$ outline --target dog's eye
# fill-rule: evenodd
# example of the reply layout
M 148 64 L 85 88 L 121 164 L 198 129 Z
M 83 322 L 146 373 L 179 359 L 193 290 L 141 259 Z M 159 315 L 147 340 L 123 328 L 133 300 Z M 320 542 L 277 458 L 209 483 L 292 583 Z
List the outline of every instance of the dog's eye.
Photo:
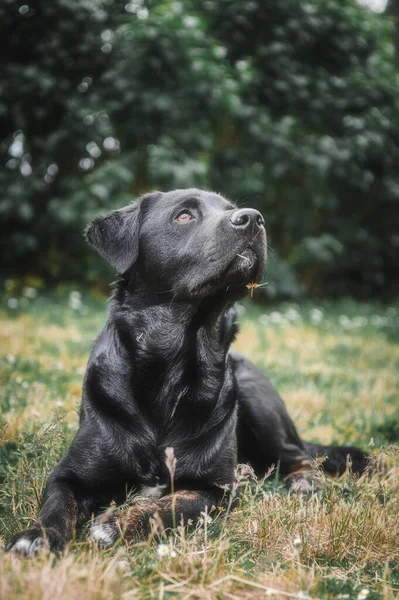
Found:
M 185 223 L 193 219 L 194 218 L 192 214 L 189 211 L 185 210 L 181 212 L 176 216 L 176 220 L 181 223 Z

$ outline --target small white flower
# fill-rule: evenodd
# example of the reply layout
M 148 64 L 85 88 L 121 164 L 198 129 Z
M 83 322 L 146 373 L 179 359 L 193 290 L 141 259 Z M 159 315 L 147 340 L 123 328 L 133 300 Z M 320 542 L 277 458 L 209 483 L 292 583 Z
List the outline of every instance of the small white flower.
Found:
M 364 589 L 361 589 L 359 593 L 358 592 L 357 600 L 365 600 L 370 592 L 370 590 L 366 588 L 362 588 Z
M 169 555 L 169 549 L 167 545 L 165 544 L 160 544 L 157 549 L 157 552 L 160 557 L 165 557 Z
M 270 321 L 274 324 L 280 324 L 284 319 L 283 315 L 281 313 L 277 311 L 273 311 L 270 315 Z
M 295 547 L 299 547 L 302 543 L 302 541 L 300 537 L 298 535 L 295 539 L 294 537 L 293 543 Z
M 311 308 L 310 314 L 312 323 L 316 325 L 321 323 L 323 320 L 324 316 L 323 311 L 317 308 L 313 308 L 312 310 Z
M 366 317 L 362 317 L 358 316 L 360 317 L 355 317 L 353 320 L 353 325 L 358 328 L 367 326 L 368 322 L 368 320 Z
M 340 315 L 339 318 L 339 324 L 344 328 L 349 328 L 351 325 L 351 321 L 347 315 Z
M 199 520 L 202 521 L 202 525 L 205 521 L 207 524 L 211 524 L 213 520 L 206 512 L 201 512 L 202 519 Z
M 27 286 L 22 289 L 22 295 L 27 298 L 32 299 L 34 299 L 37 295 L 37 291 L 36 289 L 32 287 Z
M 170 556 L 173 558 L 177 556 L 176 552 L 173 550 L 170 552 Z
M 74 310 L 79 310 L 81 309 L 83 305 L 80 292 L 78 291 L 71 291 L 69 295 L 69 307 Z
M 8 299 L 7 304 L 10 309 L 14 309 L 18 308 L 19 303 L 17 298 L 16 298 L 13 297 Z
M 25 389 L 29 387 L 29 383 L 27 381 L 23 381 L 22 383 L 22 387 L 25 388 Z

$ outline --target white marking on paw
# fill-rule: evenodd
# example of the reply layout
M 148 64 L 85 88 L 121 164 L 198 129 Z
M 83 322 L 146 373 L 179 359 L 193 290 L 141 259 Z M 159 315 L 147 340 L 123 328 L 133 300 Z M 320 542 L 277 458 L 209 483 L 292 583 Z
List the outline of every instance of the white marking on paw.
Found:
M 93 525 L 90 529 L 90 538 L 101 545 L 107 547 L 113 545 L 119 534 L 118 529 L 116 524 L 105 523 L 103 524 L 97 524 Z
M 13 552 L 18 553 L 24 556 L 28 557 L 32 557 L 42 550 L 43 550 L 46 544 L 44 537 L 38 537 L 33 540 L 28 537 L 22 537 L 17 540 L 10 550 Z
M 147 486 L 143 485 L 141 488 L 141 495 L 146 498 L 156 499 L 160 499 L 164 494 L 164 492 L 166 488 L 166 484 L 158 484 L 154 486 Z

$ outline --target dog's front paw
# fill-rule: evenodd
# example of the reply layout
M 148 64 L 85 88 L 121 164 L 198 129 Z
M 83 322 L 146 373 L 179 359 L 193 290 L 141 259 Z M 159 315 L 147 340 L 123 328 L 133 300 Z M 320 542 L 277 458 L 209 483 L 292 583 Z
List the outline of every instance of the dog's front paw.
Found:
M 120 528 L 118 523 L 114 517 L 104 517 L 99 517 L 91 527 L 89 533 L 90 539 L 97 543 L 100 547 L 106 548 L 111 547 L 120 536 Z
M 39 553 L 50 549 L 48 541 L 44 537 L 41 530 L 37 528 L 33 528 L 17 534 L 9 541 L 5 548 L 5 550 L 27 557 L 34 557 Z

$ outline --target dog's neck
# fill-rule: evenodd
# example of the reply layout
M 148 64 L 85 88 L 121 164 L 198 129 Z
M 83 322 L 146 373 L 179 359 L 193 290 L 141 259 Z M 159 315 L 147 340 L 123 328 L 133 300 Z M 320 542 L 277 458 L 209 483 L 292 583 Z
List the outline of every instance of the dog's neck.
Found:
M 219 297 L 207 298 L 197 302 L 166 298 L 161 295 L 149 296 L 148 291 L 142 293 L 136 289 L 134 294 L 116 293 L 111 304 L 112 315 L 122 341 L 132 358 L 134 394 L 137 400 L 156 410 L 173 416 L 179 405 L 203 406 L 207 405 L 210 409 L 218 403 L 225 382 L 227 365 L 227 353 L 236 332 L 234 307 Z

